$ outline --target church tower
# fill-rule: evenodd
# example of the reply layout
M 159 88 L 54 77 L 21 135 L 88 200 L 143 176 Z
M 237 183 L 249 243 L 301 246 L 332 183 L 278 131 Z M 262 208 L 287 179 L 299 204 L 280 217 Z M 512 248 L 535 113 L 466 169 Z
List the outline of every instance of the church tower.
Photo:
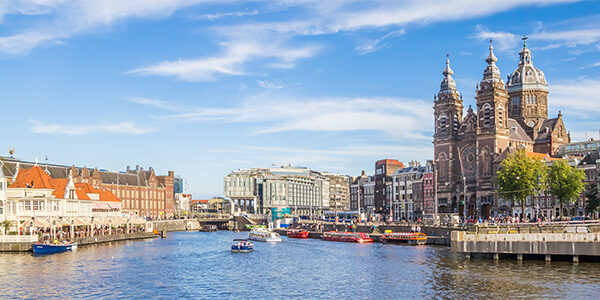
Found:
M 532 139 L 536 140 L 540 128 L 545 120 L 548 119 L 548 86 L 543 72 L 534 66 L 531 57 L 531 52 L 527 47 L 526 43 L 527 37 L 523 37 L 523 50 L 519 53 L 520 59 L 517 69 L 511 74 L 507 76 L 507 87 L 509 95 L 509 117 L 518 121 Z
M 457 143 L 458 133 L 463 117 L 463 104 L 462 95 L 457 91 L 455 82 L 452 77 L 453 71 L 450 66 L 449 58 L 447 56 L 445 68 L 443 72 L 444 78 L 441 83 L 439 92 L 434 98 L 434 156 L 437 172 L 437 176 L 439 203 L 445 203 L 449 206 L 453 198 L 452 193 L 453 186 L 452 181 L 457 175 L 459 165 L 454 163 L 455 158 L 458 157 Z
M 504 140 L 494 145 L 493 152 L 502 152 L 508 145 L 508 132 L 507 121 L 508 115 L 507 111 L 508 107 L 508 93 L 501 78 L 499 69 L 496 65 L 497 59 L 494 55 L 492 41 L 490 40 L 489 54 L 486 60 L 488 65 L 484 71 L 483 78 L 478 87 L 477 86 L 476 96 L 478 119 L 479 135 L 492 137 L 497 136 L 501 138 L 507 137 L 504 146 Z
M 462 95 L 457 91 L 455 82 L 452 77 L 453 71 L 450 66 L 449 58 L 447 57 L 446 62 L 446 66 L 443 72 L 444 78 L 440 85 L 440 90 L 434 98 L 434 104 L 435 128 L 434 141 L 444 141 L 452 139 L 458 131 L 462 120 L 463 108 L 463 104 Z

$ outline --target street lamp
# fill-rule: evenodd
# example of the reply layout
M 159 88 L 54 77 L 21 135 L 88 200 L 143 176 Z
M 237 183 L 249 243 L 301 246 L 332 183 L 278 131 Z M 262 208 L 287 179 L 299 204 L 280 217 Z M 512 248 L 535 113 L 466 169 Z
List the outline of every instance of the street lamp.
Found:
M 467 200 L 466 196 L 467 192 L 466 177 L 467 176 L 463 176 L 463 216 L 466 223 L 467 218 L 466 213 L 467 215 Z

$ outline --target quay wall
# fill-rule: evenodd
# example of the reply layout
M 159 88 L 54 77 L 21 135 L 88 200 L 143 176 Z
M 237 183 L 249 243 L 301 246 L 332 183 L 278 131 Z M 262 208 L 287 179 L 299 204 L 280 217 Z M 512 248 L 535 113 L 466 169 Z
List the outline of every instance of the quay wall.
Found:
M 153 229 L 159 231 L 159 232 L 164 230 L 168 232 L 176 231 L 197 230 L 201 228 L 199 221 L 196 219 L 181 219 L 177 220 L 169 220 L 153 221 L 152 223 Z
M 547 255 L 571 255 L 600 256 L 600 233 L 579 232 L 571 233 L 507 233 L 475 234 L 466 232 L 454 231 L 451 236 L 451 249 L 456 252 L 471 254 L 472 253 L 511 254 L 524 255 L 522 254 Z
M 104 235 L 100 235 L 92 237 L 75 238 L 74 242 L 80 246 L 118 241 L 154 238 L 154 234 L 150 232 L 140 232 L 136 233 Z M 0 243 L 0 252 L 28 252 L 32 251 L 32 242 L 7 242 L 5 243 Z
M 141 239 L 154 238 L 154 234 L 151 232 L 138 232 L 136 233 L 125 233 L 121 234 L 101 235 L 96 236 L 92 237 L 76 238 L 75 243 L 79 246 L 83 246 L 87 245 L 103 243 L 119 241 Z

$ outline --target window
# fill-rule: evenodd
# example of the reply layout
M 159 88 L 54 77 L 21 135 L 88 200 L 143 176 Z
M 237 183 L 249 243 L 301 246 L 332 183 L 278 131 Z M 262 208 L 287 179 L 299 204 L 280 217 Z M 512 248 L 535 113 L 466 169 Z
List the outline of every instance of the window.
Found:
M 445 114 L 442 114 L 440 117 L 439 128 L 440 126 L 440 134 L 445 135 L 446 133 L 447 118 Z
M 484 127 L 488 127 L 492 124 L 490 122 L 491 114 L 491 108 L 489 104 L 485 104 L 483 108 L 483 109 Z
M 500 105 L 498 107 L 498 123 L 501 127 L 502 126 L 504 125 L 503 120 L 504 122 L 503 115 L 503 107 L 504 106 Z

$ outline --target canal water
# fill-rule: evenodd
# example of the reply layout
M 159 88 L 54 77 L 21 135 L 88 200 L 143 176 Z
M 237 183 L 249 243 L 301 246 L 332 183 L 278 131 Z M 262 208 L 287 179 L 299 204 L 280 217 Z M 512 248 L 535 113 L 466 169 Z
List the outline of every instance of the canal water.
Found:
M 350 297 L 360 299 L 443 298 L 505 298 L 524 297 L 600 299 L 600 263 L 583 263 L 576 265 L 567 262 L 511 261 L 496 261 L 480 259 L 467 260 L 442 246 L 368 245 L 282 238 L 284 242 L 276 244 L 255 243 L 256 252 L 233 254 L 229 250 L 232 239 L 246 237 L 248 233 L 236 233 L 221 231 L 216 233 L 188 232 L 169 233 L 167 239 L 121 242 L 80 248 L 78 251 L 40 257 L 29 254 L 0 254 L 0 299 L 31 298 L 76 298 L 133 299 L 145 298 L 246 299 L 338 299 Z

